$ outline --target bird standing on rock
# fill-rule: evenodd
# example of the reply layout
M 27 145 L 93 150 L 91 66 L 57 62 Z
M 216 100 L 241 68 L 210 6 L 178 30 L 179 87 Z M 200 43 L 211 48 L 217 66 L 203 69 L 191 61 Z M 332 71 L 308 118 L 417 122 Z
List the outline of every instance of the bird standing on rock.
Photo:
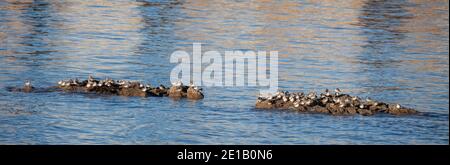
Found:
M 183 92 L 183 84 L 182 82 L 178 80 L 178 81 L 172 83 L 172 85 L 168 91 L 168 95 L 171 97 L 173 97 L 177 98 L 185 96 L 186 93 Z
M 92 75 L 89 75 L 88 78 L 88 82 L 92 82 L 95 81 L 95 80 Z
M 331 95 L 329 91 L 329 89 L 325 89 L 325 96 L 330 97 L 328 96 L 332 96 Z
M 335 91 L 335 95 L 338 96 L 340 95 L 341 91 L 339 88 L 336 88 Z
M 31 83 L 31 81 L 27 80 L 26 80 L 24 84 L 23 91 L 26 92 L 31 92 L 34 88 Z

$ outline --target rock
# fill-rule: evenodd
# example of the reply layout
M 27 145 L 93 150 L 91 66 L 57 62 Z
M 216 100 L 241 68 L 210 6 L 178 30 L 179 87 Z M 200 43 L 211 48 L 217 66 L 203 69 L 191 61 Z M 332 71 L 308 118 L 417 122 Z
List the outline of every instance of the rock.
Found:
M 154 89 L 150 89 L 148 93 L 149 93 L 149 96 L 155 96 L 159 97 L 168 96 L 168 90 L 166 89 L 156 88 L 152 88 Z
M 377 105 L 373 104 L 369 106 L 369 110 L 373 112 L 386 112 L 388 108 L 386 104 L 384 103 L 379 103 L 375 104 Z
M 346 115 L 346 111 L 345 108 L 344 108 L 338 107 L 340 108 L 332 109 L 328 110 L 330 111 L 332 115 Z
M 187 91 L 187 97 L 188 99 L 192 99 L 196 100 L 199 99 L 203 99 L 204 97 L 203 93 L 200 91 L 202 90 L 196 87 L 192 86 L 188 88 Z
M 23 92 L 24 92 L 28 93 L 33 91 L 34 89 L 34 87 L 30 86 L 26 86 L 23 88 Z
M 369 116 L 373 115 L 373 112 L 367 109 L 357 109 L 358 114 L 365 116 Z
M 259 109 L 270 109 L 275 108 L 274 105 L 275 104 L 273 104 L 268 101 L 257 101 L 256 105 L 255 107 Z
M 97 80 L 91 76 L 86 80 L 80 82 L 76 79 L 63 80 L 59 81 L 55 87 L 41 88 L 37 90 L 31 86 L 31 82 L 27 81 L 23 88 L 8 87 L 7 89 L 13 92 L 30 92 L 34 91 L 45 92 L 60 91 L 67 92 L 88 93 L 92 93 L 109 95 L 132 96 L 138 96 L 142 97 L 155 96 L 159 97 L 168 96 L 182 98 L 188 97 L 190 99 L 201 99 L 205 98 L 200 88 L 194 87 L 188 92 L 188 87 L 181 84 L 181 82 L 173 86 L 169 89 L 162 85 L 154 88 L 149 85 L 143 84 L 137 81 L 129 81 L 123 80 L 115 81 L 111 79 Z
M 32 82 L 27 80 L 24 84 L 22 91 L 24 92 L 28 92 L 26 93 L 31 92 L 35 89 L 34 88 L 31 83 Z
M 183 89 L 185 88 L 182 86 L 172 86 L 168 91 L 168 96 L 171 97 L 183 97 L 187 96 L 187 89 Z
M 312 112 L 319 113 L 330 113 L 330 112 L 326 107 L 320 106 L 315 106 L 313 107 L 312 107 L 310 111 Z
M 146 92 L 142 91 L 143 90 L 135 87 L 133 88 L 122 88 L 120 89 L 118 94 L 121 96 L 137 96 L 146 97 L 150 95 Z
M 385 113 L 397 115 L 408 114 L 414 114 L 418 112 L 408 108 L 401 107 L 399 104 L 393 105 L 389 105 L 385 103 L 372 100 L 368 98 L 366 100 L 362 100 L 358 97 L 341 93 L 341 90 L 337 89 L 338 93 L 332 94 L 326 89 L 326 94 L 322 93 L 317 96 L 315 92 L 311 92 L 305 96 L 303 92 L 297 93 L 292 93 L 285 91 L 280 91 L 273 95 L 259 96 L 256 105 L 257 108 L 274 109 L 278 109 L 282 110 L 287 109 L 292 109 L 301 112 L 309 112 L 322 113 L 334 115 L 352 115 L 359 114 L 365 116 L 369 116 L 378 113 Z
M 356 107 L 350 107 L 346 108 L 346 110 L 347 114 L 352 115 L 356 114 L 357 112 L 357 111 Z
M 281 102 L 280 104 L 279 102 L 280 108 L 285 109 L 287 109 L 291 107 L 295 107 L 294 106 L 293 102 Z
M 419 113 L 415 110 L 403 107 L 399 107 L 401 106 L 398 104 L 395 105 L 391 104 L 389 106 L 388 104 L 388 108 L 387 110 L 389 114 L 397 115 L 414 114 Z
M 309 109 L 305 106 L 300 106 L 292 108 L 296 111 L 301 112 L 307 112 L 308 110 Z

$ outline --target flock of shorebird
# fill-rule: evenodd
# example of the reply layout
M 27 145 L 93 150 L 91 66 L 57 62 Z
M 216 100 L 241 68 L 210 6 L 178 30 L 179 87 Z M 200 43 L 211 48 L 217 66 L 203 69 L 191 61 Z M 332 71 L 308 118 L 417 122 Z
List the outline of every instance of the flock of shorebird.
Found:
M 413 114 L 418 112 L 415 110 L 401 106 L 400 104 L 390 104 L 373 100 L 369 98 L 362 99 L 357 96 L 353 96 L 343 93 L 338 87 L 332 92 L 327 89 L 322 93 L 310 92 L 306 94 L 302 92 L 290 93 L 287 91 L 279 91 L 274 94 L 259 95 L 255 107 L 259 109 L 272 109 L 293 110 L 301 112 L 306 112 L 327 113 L 335 115 L 349 115 L 353 114 L 370 115 L 377 113 L 385 113 L 398 115 L 405 114 Z M 138 81 L 116 80 L 108 78 L 102 80 L 98 80 L 89 75 L 88 80 L 80 81 L 78 79 L 60 80 L 56 89 L 60 89 L 64 91 L 87 92 L 94 92 L 104 94 L 112 94 L 126 96 L 167 96 L 176 98 L 203 99 L 204 95 L 201 88 L 191 83 L 189 86 L 186 86 L 180 81 L 173 82 L 171 87 L 167 87 L 162 84 L 154 88 L 149 84 L 144 84 Z M 22 88 L 19 88 L 14 91 L 31 92 L 35 90 L 30 81 L 27 80 Z
M 305 95 L 303 92 L 291 93 L 284 91 L 279 91 L 273 95 L 260 95 L 257 100 L 256 105 L 257 108 L 268 109 L 289 109 L 304 112 L 308 112 L 327 113 L 335 115 L 360 114 L 363 115 L 372 115 L 376 113 L 403 114 L 409 114 L 416 113 L 416 111 L 402 106 L 399 104 L 389 104 L 373 100 L 369 98 L 362 99 L 357 96 L 352 96 L 348 94 L 345 94 L 337 87 L 332 94 L 327 88 L 324 93 L 317 94 L 316 92 L 311 92 Z
M 108 78 L 102 80 L 98 80 L 91 76 L 89 76 L 87 80 L 81 81 L 76 78 L 74 79 L 62 80 L 58 81 L 57 86 L 48 88 L 44 91 L 53 91 L 59 89 L 64 91 L 75 92 L 92 92 L 104 94 L 120 95 L 125 96 L 167 96 L 176 98 L 181 97 L 185 97 L 191 99 L 200 99 L 205 98 L 201 88 L 191 83 L 189 86 L 185 86 L 181 81 L 174 82 L 170 88 L 163 85 L 162 84 L 156 87 L 153 87 L 149 84 L 145 84 L 138 81 L 119 80 L 115 80 Z M 15 88 L 13 91 L 31 92 L 36 90 L 32 85 L 30 81 L 27 80 L 22 88 Z

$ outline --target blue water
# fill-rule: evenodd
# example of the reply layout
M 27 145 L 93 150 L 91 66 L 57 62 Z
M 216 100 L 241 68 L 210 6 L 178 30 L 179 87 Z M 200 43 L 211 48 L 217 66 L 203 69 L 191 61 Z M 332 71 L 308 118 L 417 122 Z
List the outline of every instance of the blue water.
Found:
M 449 144 L 449 1 L 358 1 L 260 1 L 247 2 L 237 1 L 108 1 L 104 0 L 92 1 L 26 1 L 0 0 L 0 144 Z M 29 79 L 38 87 L 53 86 L 58 80 L 74 77 L 87 77 L 90 73 L 100 78 L 107 76 L 117 79 L 140 80 L 154 84 L 161 83 L 168 84 L 170 71 L 177 65 L 169 62 L 170 54 L 176 50 L 192 52 L 192 42 L 201 42 L 203 51 L 250 50 L 279 51 L 279 83 L 282 90 L 297 91 L 321 90 L 338 87 L 351 94 L 363 97 L 369 96 L 380 101 L 399 103 L 423 112 L 419 115 L 407 116 L 378 115 L 372 116 L 338 116 L 259 110 L 253 108 L 258 90 L 253 87 L 204 87 L 205 99 L 196 101 L 161 98 L 119 97 L 61 93 L 23 93 L 9 92 L 5 88 L 11 86 L 21 86 L 24 80 Z

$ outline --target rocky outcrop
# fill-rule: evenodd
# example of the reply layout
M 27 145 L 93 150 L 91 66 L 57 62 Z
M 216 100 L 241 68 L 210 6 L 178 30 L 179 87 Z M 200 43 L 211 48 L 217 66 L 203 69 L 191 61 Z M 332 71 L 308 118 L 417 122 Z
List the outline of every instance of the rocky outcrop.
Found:
M 268 109 L 291 110 L 300 112 L 321 113 L 335 115 L 353 115 L 358 114 L 368 116 L 378 113 L 384 113 L 398 115 L 414 114 L 418 113 L 416 110 L 404 107 L 399 104 L 390 104 L 373 100 L 369 98 L 364 100 L 356 96 L 351 96 L 340 92 L 340 89 L 336 89 L 334 94 L 327 90 L 325 92 L 318 95 L 314 92 L 312 92 L 306 95 L 302 92 L 298 93 L 291 93 L 284 91 L 277 92 L 276 94 L 263 96 L 258 97 L 255 107 L 259 109 Z
M 91 75 L 87 80 L 81 81 L 77 79 L 62 80 L 58 82 L 57 86 L 45 88 L 36 88 L 31 85 L 31 82 L 27 81 L 23 87 L 19 88 L 7 88 L 11 91 L 16 92 L 31 92 L 46 91 L 50 92 L 55 91 L 71 92 L 84 93 L 93 93 L 107 95 L 132 96 L 149 97 L 151 96 L 156 97 L 160 97 L 167 96 L 180 98 L 199 99 L 203 99 L 203 95 L 202 91 L 198 89 L 198 87 L 192 85 L 188 87 L 181 84 L 176 84 L 169 88 L 162 85 L 155 87 L 135 81 L 117 80 L 117 81 L 110 79 L 100 80 L 94 79 Z M 189 90 L 190 88 L 196 89 L 198 90 Z
M 168 96 L 175 98 L 186 97 L 189 99 L 195 99 L 193 100 L 202 99 L 204 98 L 203 92 L 202 94 L 202 89 L 192 84 L 188 87 L 189 86 L 185 86 L 179 81 L 180 82 L 173 83 L 171 88 L 168 91 Z
M 195 86 L 190 86 L 187 90 L 187 98 L 190 99 L 203 99 L 204 97 L 203 92 L 202 94 L 202 89 Z

